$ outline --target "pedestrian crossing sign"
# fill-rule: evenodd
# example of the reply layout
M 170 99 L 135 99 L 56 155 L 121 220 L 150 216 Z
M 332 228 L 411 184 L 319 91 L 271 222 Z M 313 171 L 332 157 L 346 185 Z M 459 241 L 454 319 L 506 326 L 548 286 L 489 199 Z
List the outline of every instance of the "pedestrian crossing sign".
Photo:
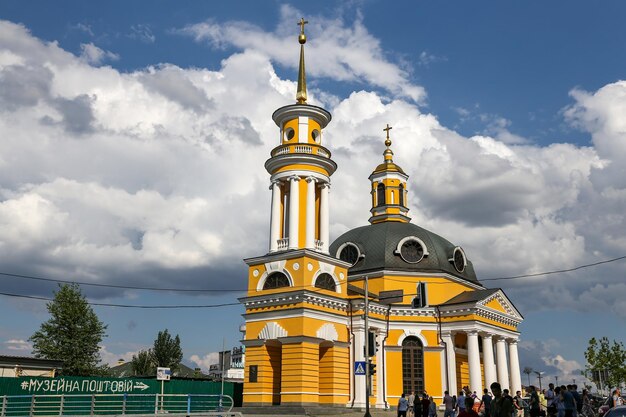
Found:
M 354 374 L 357 375 L 364 375 L 366 374 L 366 370 L 365 369 L 366 363 L 363 361 L 355 361 L 354 364 Z

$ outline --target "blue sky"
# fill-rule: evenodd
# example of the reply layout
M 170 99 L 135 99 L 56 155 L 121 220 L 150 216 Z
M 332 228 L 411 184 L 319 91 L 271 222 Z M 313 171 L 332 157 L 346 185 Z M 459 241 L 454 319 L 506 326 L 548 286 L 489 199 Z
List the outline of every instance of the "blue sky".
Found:
M 296 3 L 268 2 L 43 2 L 5 1 L 0 4 L 0 148 L 0 164 L 2 272 L 93 282 L 156 287 L 235 289 L 245 286 L 245 266 L 240 259 L 265 253 L 269 211 L 268 178 L 262 167 L 277 134 L 270 117 L 275 108 L 292 102 L 297 59 L 297 17 L 308 18 L 307 67 L 312 100 L 330 110 L 335 118 L 325 133 L 340 168 L 333 178 L 331 238 L 368 221 L 368 174 L 380 159 L 382 125 L 393 124 L 396 158 L 409 174 L 413 221 L 463 246 L 482 279 L 569 268 L 625 255 L 624 228 L 626 141 L 624 124 L 626 51 L 623 47 L 625 4 L 621 2 L 390 2 L 374 1 Z M 591 335 L 624 340 L 625 261 L 567 274 L 487 284 L 502 286 L 527 319 L 522 326 L 521 364 L 564 376 L 584 365 L 583 351 Z M 95 307 L 109 327 L 103 357 L 110 361 L 149 346 L 158 331 L 166 327 L 182 336 L 186 361 L 206 367 L 226 337 L 227 345 L 236 344 L 242 307 L 232 306 L 213 309 L 147 310 Z M 0 327 L 0 352 L 28 354 L 27 339 L 47 316 L 42 301 L 2 298 Z M 241 293 L 182 294 L 159 292 L 83 289 L 92 301 L 125 304 L 214 304 L 234 302 Z M 50 297 L 53 284 L 5 277 L 0 278 L 2 291 Z

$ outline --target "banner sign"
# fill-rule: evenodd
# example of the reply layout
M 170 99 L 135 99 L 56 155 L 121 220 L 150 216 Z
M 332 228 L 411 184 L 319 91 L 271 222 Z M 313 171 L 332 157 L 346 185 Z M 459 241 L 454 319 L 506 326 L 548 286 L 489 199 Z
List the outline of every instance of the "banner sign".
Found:
M 53 378 L 34 378 L 20 378 L 19 385 L 23 394 L 92 394 L 143 393 L 151 386 L 139 380 L 127 379 L 105 379 L 99 378 L 95 379 Z

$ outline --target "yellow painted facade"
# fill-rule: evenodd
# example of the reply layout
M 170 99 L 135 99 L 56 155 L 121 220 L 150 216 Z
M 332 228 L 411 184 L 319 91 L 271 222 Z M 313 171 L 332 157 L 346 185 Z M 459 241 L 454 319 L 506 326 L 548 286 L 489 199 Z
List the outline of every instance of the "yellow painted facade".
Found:
M 486 369 L 480 358 L 480 370 L 470 370 L 468 343 L 472 352 L 482 352 L 483 337 L 494 335 L 515 339 L 522 318 L 501 290 L 484 288 L 476 278 L 472 266 L 461 249 L 435 234 L 412 224 L 408 215 L 408 176 L 393 160 L 388 125 L 383 162 L 370 175 L 371 189 L 370 225 L 355 229 L 330 242 L 328 202 L 330 179 L 336 168 L 329 150 L 322 146 L 323 132 L 332 117 L 327 111 L 306 103 L 306 79 L 304 73 L 304 32 L 300 32 L 301 63 L 296 104 L 281 107 L 272 116 L 280 132 L 280 141 L 265 164 L 272 186 L 272 204 L 270 224 L 270 248 L 267 254 L 245 260 L 249 268 L 247 295 L 240 300 L 245 307 L 245 359 L 244 406 L 290 406 L 362 407 L 367 403 L 376 408 L 393 408 L 401 394 L 409 390 L 426 390 L 440 404 L 445 389 L 456 392 L 461 386 L 486 384 Z M 369 360 L 376 366 L 376 374 L 370 376 L 370 393 L 366 395 L 366 377 L 354 371 Z M 365 358 L 364 349 L 369 332 L 375 342 L 370 358 Z M 368 292 L 369 310 L 364 309 L 366 279 Z M 369 319 L 365 330 L 365 313 Z

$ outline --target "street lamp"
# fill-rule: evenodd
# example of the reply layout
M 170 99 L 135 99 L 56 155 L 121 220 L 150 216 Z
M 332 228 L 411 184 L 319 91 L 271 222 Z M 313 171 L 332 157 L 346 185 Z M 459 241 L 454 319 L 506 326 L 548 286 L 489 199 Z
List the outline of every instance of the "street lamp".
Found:
M 542 375 L 546 372 L 542 371 L 534 371 L 534 372 L 537 376 L 539 383 L 539 388 L 541 392 L 542 390 Z

